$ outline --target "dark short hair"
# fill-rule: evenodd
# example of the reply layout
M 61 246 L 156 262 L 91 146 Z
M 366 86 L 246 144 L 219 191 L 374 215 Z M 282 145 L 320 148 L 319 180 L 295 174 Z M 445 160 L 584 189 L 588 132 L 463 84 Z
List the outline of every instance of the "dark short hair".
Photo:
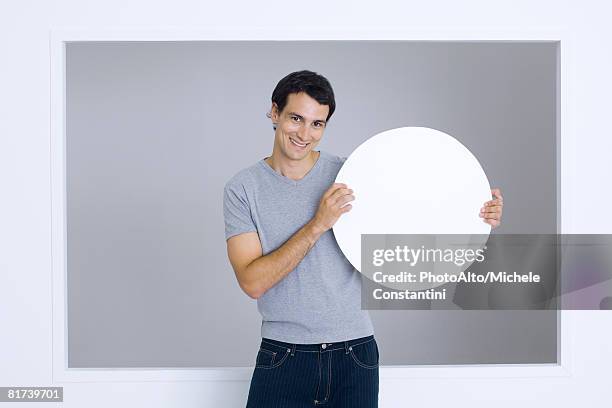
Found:
M 329 106 L 329 111 L 326 120 L 329 120 L 335 110 L 335 100 L 333 90 L 328 80 L 323 76 L 314 72 L 306 70 L 292 72 L 279 81 L 272 94 L 272 101 L 276 104 L 280 113 L 286 105 L 288 94 L 304 92 L 315 100 L 320 104 Z

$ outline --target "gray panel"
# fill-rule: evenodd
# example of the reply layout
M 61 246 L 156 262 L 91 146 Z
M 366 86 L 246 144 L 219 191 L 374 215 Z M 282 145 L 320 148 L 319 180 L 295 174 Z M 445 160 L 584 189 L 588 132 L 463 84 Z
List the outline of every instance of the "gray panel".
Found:
M 222 185 L 237 171 L 270 154 L 274 135 L 266 114 L 277 80 L 293 70 L 310 69 L 326 75 L 334 87 L 338 105 L 320 148 L 344 156 L 376 132 L 400 126 L 428 126 L 454 135 L 477 156 L 494 186 L 501 187 L 505 197 L 504 222 L 498 233 L 556 233 L 557 216 L 556 151 L 557 43 L 399 42 L 229 42 L 71 43 L 67 45 L 67 145 L 68 289 L 69 367 L 141 367 L 252 366 L 259 339 L 260 318 L 254 301 L 241 292 L 227 259 L 223 232 Z M 383 364 L 543 363 L 557 361 L 556 311 L 372 311 Z

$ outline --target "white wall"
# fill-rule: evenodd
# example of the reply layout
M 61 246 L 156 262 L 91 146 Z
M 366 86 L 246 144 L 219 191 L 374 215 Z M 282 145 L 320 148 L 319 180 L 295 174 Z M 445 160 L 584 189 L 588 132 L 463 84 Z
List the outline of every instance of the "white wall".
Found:
M 562 197 L 563 231 L 577 233 L 610 233 L 612 221 L 607 213 L 612 197 L 610 188 L 612 137 L 609 130 L 612 60 L 611 48 L 612 28 L 606 27 L 611 11 L 604 1 L 565 2 L 553 1 L 469 1 L 369 2 L 337 2 L 311 1 L 299 3 L 244 2 L 239 6 L 230 2 L 177 1 L 171 6 L 159 1 L 134 1 L 130 4 L 115 0 L 89 2 L 32 0 L 4 3 L 0 9 L 0 187 L 2 192 L 0 209 L 0 386 L 64 386 L 64 407 L 107 407 L 110 403 L 121 406 L 241 407 L 246 397 L 248 381 L 218 382 L 52 383 L 51 237 L 50 198 L 50 88 L 49 31 L 53 28 L 160 28 L 165 27 L 202 28 L 256 26 L 291 29 L 296 26 L 405 28 L 409 27 L 480 30 L 485 29 L 531 30 L 548 27 L 566 29 L 571 46 L 570 75 L 566 116 L 572 125 L 562 140 Z M 612 312 L 564 312 L 573 317 L 569 377 L 501 378 L 463 378 L 459 367 L 455 378 L 413 378 L 409 380 L 381 380 L 381 407 L 396 407 L 418 404 L 473 406 L 536 406 L 567 406 L 607 401 L 612 360 Z

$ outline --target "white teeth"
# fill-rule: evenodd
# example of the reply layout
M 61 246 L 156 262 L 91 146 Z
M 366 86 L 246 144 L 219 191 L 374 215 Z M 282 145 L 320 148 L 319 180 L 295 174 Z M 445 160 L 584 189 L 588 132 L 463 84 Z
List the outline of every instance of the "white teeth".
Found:
M 291 138 L 289 138 L 292 143 L 299 147 L 305 147 L 308 145 L 306 144 L 300 144 Z

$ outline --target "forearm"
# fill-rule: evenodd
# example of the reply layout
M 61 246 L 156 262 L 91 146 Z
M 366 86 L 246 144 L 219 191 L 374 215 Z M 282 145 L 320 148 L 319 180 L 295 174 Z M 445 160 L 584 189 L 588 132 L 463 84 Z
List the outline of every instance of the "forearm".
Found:
M 324 229 L 318 226 L 312 220 L 293 235 L 280 247 L 266 255 L 256 259 L 247 266 L 243 272 L 243 276 L 242 283 L 250 294 L 255 298 L 259 297 L 289 274 L 301 261 L 323 233 Z

